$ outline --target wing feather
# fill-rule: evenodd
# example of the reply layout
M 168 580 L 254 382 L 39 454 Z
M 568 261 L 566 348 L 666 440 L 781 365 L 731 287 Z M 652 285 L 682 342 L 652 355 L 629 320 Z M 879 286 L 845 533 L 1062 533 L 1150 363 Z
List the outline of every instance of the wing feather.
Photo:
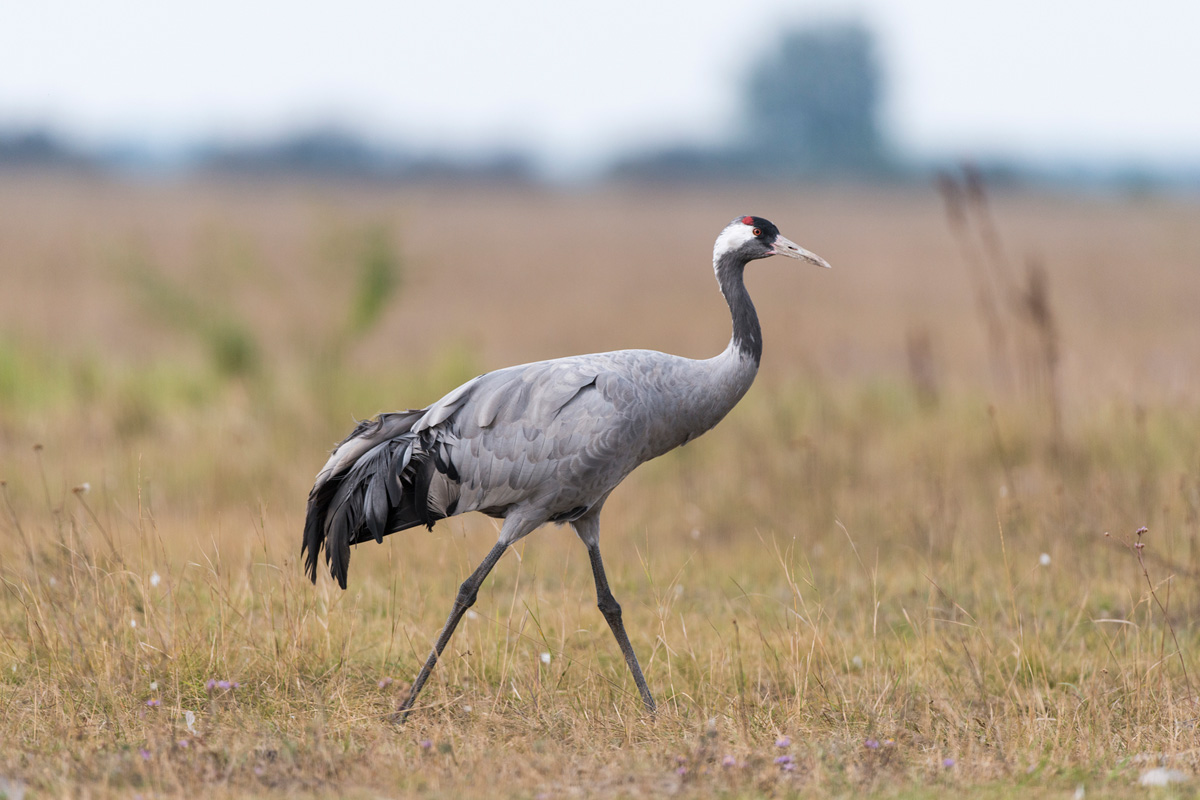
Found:
M 457 511 L 504 508 L 510 504 L 552 502 L 554 494 L 598 495 L 609 490 L 642 460 L 638 438 L 644 436 L 643 414 L 628 408 L 637 398 L 630 381 L 614 375 L 615 353 L 525 365 L 483 375 L 469 389 L 438 405 L 455 406 L 449 414 L 440 411 L 441 422 L 428 430 L 440 440 L 454 445 L 449 457 L 461 478 Z M 427 424 L 436 417 L 429 413 L 420 424 Z

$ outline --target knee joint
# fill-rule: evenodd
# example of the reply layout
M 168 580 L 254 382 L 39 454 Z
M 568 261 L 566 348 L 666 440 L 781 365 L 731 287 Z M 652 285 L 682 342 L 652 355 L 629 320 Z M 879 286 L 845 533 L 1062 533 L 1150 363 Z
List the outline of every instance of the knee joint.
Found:
M 457 595 L 456 602 L 462 608 L 468 608 L 474 604 L 477 598 L 477 588 L 472 586 L 468 580 L 460 585 Z
M 598 607 L 605 617 L 620 617 L 622 612 L 620 604 L 610 595 L 606 597 L 599 598 L 598 603 Z

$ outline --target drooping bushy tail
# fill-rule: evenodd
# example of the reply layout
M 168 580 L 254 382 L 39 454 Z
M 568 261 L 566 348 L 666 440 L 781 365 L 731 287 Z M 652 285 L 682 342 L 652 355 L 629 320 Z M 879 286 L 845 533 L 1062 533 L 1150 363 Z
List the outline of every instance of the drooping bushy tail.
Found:
M 387 534 L 423 524 L 429 526 L 442 516 L 430 510 L 426 499 L 434 461 L 421 447 L 420 436 L 410 430 L 425 412 L 416 410 L 382 414 L 359 424 L 346 440 L 339 444 L 317 477 L 309 495 L 302 547 L 307 575 L 315 583 L 320 552 L 324 547 L 330 572 L 344 590 L 346 585 L 350 546 L 372 538 L 379 542 Z

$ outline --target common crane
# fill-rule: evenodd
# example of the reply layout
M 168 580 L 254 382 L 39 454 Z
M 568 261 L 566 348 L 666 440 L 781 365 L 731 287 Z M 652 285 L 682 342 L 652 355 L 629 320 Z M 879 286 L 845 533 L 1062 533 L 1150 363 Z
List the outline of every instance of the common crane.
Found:
M 345 590 L 350 546 L 406 529 L 473 510 L 504 519 L 497 541 L 475 571 L 461 584 L 448 619 L 400 710 L 404 720 L 464 613 L 475 603 L 479 587 L 509 546 L 547 522 L 569 523 L 587 547 L 600 610 L 616 638 L 648 712 L 656 706 L 624 627 L 620 606 L 610 590 L 599 550 L 599 514 L 609 494 L 638 465 L 691 441 L 717 424 L 745 394 L 757 374 L 762 350 L 761 327 L 742 278 L 749 261 L 780 254 L 828 268 L 827 262 L 782 236 L 774 224 L 758 216 L 743 216 L 727 225 L 714 243 L 713 269 L 732 316 L 733 334 L 725 351 L 713 358 L 699 361 L 648 350 L 627 350 L 563 358 L 511 367 L 475 377 L 426 408 L 387 413 L 363 422 L 332 452 L 309 494 L 302 547 L 308 576 L 315 582 L 322 548 L 331 574 Z

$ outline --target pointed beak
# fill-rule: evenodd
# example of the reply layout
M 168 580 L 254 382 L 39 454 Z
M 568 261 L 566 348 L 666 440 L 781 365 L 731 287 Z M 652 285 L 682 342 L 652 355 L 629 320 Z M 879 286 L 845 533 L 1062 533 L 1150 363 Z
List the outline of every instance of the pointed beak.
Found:
M 774 241 L 772 254 L 785 256 L 807 261 L 821 267 L 831 268 L 830 264 L 815 254 L 802 248 L 780 234 Z

